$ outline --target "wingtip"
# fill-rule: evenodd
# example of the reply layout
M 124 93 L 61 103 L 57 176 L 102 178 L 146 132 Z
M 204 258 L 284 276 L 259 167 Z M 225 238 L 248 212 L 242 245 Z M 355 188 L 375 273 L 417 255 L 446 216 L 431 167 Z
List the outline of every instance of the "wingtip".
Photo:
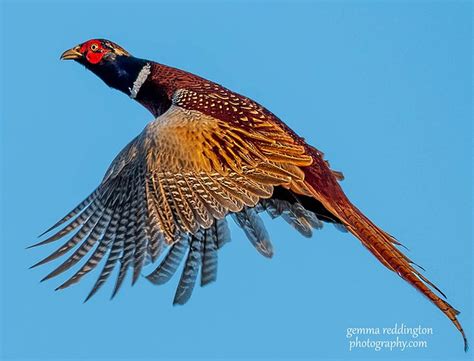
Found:
M 115 287 L 109 299 L 111 302 L 117 295 L 120 287 Z
M 201 277 L 200 287 L 204 287 L 208 286 L 217 281 L 217 275 L 213 277 L 208 279 L 204 279 Z
M 271 259 L 273 258 L 274 254 L 273 250 L 268 250 L 264 252 L 261 253 L 266 257 L 266 258 Z
M 139 278 L 139 276 L 135 277 L 135 275 L 132 279 L 131 284 L 132 287 L 135 285 Z
M 53 277 L 49 274 L 47 275 L 40 280 L 40 283 L 44 282 L 50 279 L 51 278 Z
M 40 246 L 44 244 L 44 241 L 42 241 L 28 246 L 25 248 L 26 250 Z
M 92 292 L 90 292 L 83 301 L 83 304 L 87 303 L 93 295 Z
M 269 240 L 266 242 L 262 242 L 258 244 L 257 249 L 263 256 L 270 259 L 273 257 L 274 253 L 273 247 L 272 246 Z
M 182 306 L 186 304 L 187 300 L 179 299 L 174 299 L 172 304 L 174 307 L 177 306 Z
M 134 272 L 132 277 L 131 286 L 134 286 L 140 277 L 140 276 L 142 277 L 146 277 L 146 275 L 145 275 L 140 272 Z
M 191 292 L 183 291 L 184 292 L 179 292 L 179 290 L 178 290 L 174 297 L 173 302 L 173 306 L 177 306 L 177 305 L 181 306 L 186 304 L 189 300 L 191 297 Z
M 30 270 L 35 268 L 39 266 L 41 263 L 42 262 L 38 262 L 29 267 Z
M 53 226 L 50 227 L 39 235 L 38 238 L 44 237 L 43 236 L 51 231 L 63 223 L 60 222 L 56 222 Z
M 70 281 L 72 280 L 70 279 L 66 281 L 57 287 L 55 290 L 56 291 L 65 289 L 72 285 L 74 282 Z
M 48 229 L 37 236 L 37 238 L 41 238 L 42 237 L 53 229 L 54 228 L 49 228 L 51 229 Z
M 41 260 L 29 267 L 29 269 L 33 269 L 39 266 L 47 263 L 51 261 L 51 256 L 49 256 Z

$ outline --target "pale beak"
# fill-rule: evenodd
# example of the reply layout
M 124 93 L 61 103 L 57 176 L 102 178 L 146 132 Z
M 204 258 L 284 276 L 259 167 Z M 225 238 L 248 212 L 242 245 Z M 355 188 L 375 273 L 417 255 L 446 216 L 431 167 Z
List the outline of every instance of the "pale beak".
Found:
M 73 60 L 81 58 L 84 55 L 78 50 L 80 50 L 80 46 L 77 46 L 73 48 L 66 51 L 61 55 L 60 59 L 63 60 Z

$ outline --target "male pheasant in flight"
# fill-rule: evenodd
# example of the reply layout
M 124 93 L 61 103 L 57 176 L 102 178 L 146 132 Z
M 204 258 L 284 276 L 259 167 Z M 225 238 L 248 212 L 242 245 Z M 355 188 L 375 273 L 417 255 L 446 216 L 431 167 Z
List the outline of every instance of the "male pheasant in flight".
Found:
M 102 182 L 87 198 L 45 233 L 60 227 L 56 233 L 34 246 L 50 243 L 75 232 L 60 248 L 32 267 L 49 262 L 75 249 L 65 261 L 43 279 L 49 279 L 71 268 L 87 255 L 87 261 L 57 289 L 65 288 L 77 282 L 105 259 L 101 273 L 87 299 L 94 295 L 109 277 L 115 266 L 120 266 L 113 295 L 120 289 L 128 270 L 132 269 L 132 284 L 137 281 L 145 264 L 156 262 L 162 252 L 161 262 L 146 278 L 155 284 L 163 284 L 173 276 L 183 258 L 185 262 L 174 300 L 174 304 L 183 304 L 189 299 L 199 273 L 201 286 L 216 280 L 217 254 L 220 247 L 230 239 L 226 216 L 230 215 L 261 254 L 270 258 L 273 253 L 269 236 L 258 213 L 266 212 L 272 217 L 282 217 L 304 236 L 310 237 L 313 229 L 321 228 L 323 222 L 331 223 L 352 233 L 385 266 L 396 273 L 431 300 L 452 322 L 461 333 L 467 348 L 466 336 L 456 316 L 459 312 L 446 302 L 441 291 L 413 266 L 413 262 L 398 249 L 400 243 L 375 225 L 348 200 L 338 183 L 343 174 L 331 170 L 322 153 L 307 143 L 267 109 L 250 99 L 196 75 L 151 61 L 134 57 L 121 47 L 108 40 L 94 38 L 63 53 L 60 59 L 72 59 L 85 66 L 111 87 L 121 91 L 147 108 L 155 118 L 119 154 L 108 169 Z

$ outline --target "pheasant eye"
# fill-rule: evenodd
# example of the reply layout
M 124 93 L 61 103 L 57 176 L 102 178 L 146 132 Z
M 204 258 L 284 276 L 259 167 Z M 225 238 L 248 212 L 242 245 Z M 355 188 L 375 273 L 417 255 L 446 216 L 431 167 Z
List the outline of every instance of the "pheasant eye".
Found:
M 99 47 L 96 43 L 92 43 L 94 44 L 91 44 L 90 49 L 92 51 L 97 51 Z

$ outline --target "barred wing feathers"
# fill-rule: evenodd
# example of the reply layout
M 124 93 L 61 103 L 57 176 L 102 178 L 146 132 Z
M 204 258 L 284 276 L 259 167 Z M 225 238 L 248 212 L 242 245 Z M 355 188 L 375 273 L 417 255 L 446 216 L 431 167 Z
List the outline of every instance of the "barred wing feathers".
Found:
M 184 304 L 189 298 L 200 273 L 202 287 L 215 280 L 217 275 L 217 254 L 220 247 L 231 239 L 225 217 L 230 212 L 258 251 L 268 257 L 272 256 L 272 248 L 268 234 L 258 213 L 270 207 L 260 202 L 271 197 L 275 186 L 310 194 L 304 183 L 304 174 L 299 167 L 313 163 L 311 157 L 277 126 L 271 133 L 274 138 L 267 136 L 268 129 L 255 124 L 239 127 L 200 112 L 173 105 L 168 111 L 147 125 L 143 132 L 125 147 L 111 164 L 102 182 L 96 190 L 48 231 L 56 232 L 35 246 L 57 241 L 76 231 L 63 245 L 50 255 L 33 266 L 39 266 L 72 252 L 70 256 L 42 280 L 50 279 L 68 270 L 84 259 L 82 266 L 57 289 L 62 289 L 70 286 L 103 263 L 99 276 L 86 300 L 95 294 L 107 281 L 116 267 L 119 271 L 111 297 L 116 295 L 127 275 L 132 269 L 132 284 L 137 280 L 145 264 L 158 260 L 162 251 L 167 249 L 158 266 L 147 277 L 152 283 L 162 284 L 170 280 L 184 259 L 184 267 L 174 300 L 174 304 Z M 301 214 L 293 204 L 285 213 L 286 220 L 295 226 L 297 220 L 304 223 L 302 233 L 308 233 L 307 227 L 316 226 L 316 215 L 308 211 Z

